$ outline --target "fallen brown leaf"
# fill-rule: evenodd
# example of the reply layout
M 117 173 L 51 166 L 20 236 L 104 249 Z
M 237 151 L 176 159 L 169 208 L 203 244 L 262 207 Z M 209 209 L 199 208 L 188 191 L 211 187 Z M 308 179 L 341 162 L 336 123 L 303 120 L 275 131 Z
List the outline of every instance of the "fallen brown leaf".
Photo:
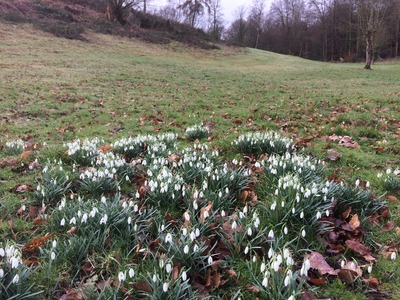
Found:
M 385 224 L 382 228 L 382 231 L 386 232 L 389 231 L 393 230 L 395 228 L 395 224 L 394 221 L 389 221 L 389 222 Z
M 318 270 L 319 274 L 322 275 L 327 274 L 335 276 L 337 275 L 337 271 L 334 270 L 326 261 L 322 254 L 321 254 L 317 252 L 312 252 L 309 257 L 310 265 L 311 268 Z
M 354 230 L 361 226 L 359 225 L 361 224 L 360 222 L 357 214 L 354 214 L 352 218 L 350 219 L 349 224 L 352 228 Z

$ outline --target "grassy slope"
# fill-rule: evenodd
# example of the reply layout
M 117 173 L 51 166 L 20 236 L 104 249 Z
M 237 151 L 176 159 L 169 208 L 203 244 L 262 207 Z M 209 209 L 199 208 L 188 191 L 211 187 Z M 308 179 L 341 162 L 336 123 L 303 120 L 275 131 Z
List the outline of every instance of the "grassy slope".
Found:
M 183 133 L 186 127 L 207 120 L 213 122 L 214 145 L 225 146 L 240 132 L 269 129 L 286 131 L 290 135 L 298 137 L 322 136 L 334 133 L 351 136 L 361 145 L 360 149 L 346 149 L 335 144 L 317 140 L 306 150 L 324 158 L 327 148 L 334 148 L 341 152 L 342 160 L 329 166 L 339 175 L 352 180 L 357 176 L 373 182 L 375 175 L 372 170 L 393 164 L 392 168 L 399 166 L 400 106 L 398 83 L 400 79 L 400 63 L 378 63 L 371 72 L 364 71 L 361 64 L 331 64 L 314 62 L 256 50 L 241 51 L 233 49 L 216 50 L 207 52 L 183 47 L 175 43 L 162 47 L 131 40 L 92 34 L 87 36 L 88 42 L 61 39 L 35 31 L 31 27 L 0 24 L 0 116 L 2 141 L 17 137 L 27 138 L 32 136 L 38 141 L 60 144 L 78 137 L 101 136 L 107 139 L 154 131 Z M 18 175 L 5 185 L 10 189 L 18 179 Z M 2 170 L 3 179 L 11 173 Z M 383 147 L 378 152 L 374 147 Z M 394 218 L 398 227 L 400 221 Z

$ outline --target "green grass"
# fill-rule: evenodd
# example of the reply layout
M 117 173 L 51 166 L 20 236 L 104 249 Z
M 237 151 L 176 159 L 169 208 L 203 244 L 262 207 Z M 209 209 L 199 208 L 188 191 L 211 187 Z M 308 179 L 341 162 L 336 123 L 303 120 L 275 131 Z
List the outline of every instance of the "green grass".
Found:
M 42 164 L 48 159 L 63 158 L 62 144 L 78 138 L 99 136 L 109 142 L 125 137 L 158 132 L 175 132 L 183 137 L 186 129 L 203 121 L 210 129 L 210 146 L 217 148 L 228 158 L 236 157 L 230 142 L 240 134 L 250 131 L 278 131 L 293 138 L 312 138 L 312 145 L 303 151 L 325 160 L 327 149 L 333 148 L 341 153 L 341 160 L 327 163 L 328 174 L 336 173 L 339 178 L 354 183 L 357 178 L 371 182 L 375 194 L 382 195 L 386 191 L 376 177 L 376 173 L 390 167 L 394 169 L 400 165 L 400 95 L 398 89 L 400 78 L 400 62 L 381 63 L 374 65 L 372 71 L 365 71 L 362 64 L 332 64 L 316 62 L 262 51 L 224 47 L 220 50 L 198 50 L 175 44 L 160 46 L 122 38 L 90 33 L 85 35 L 86 41 L 73 41 L 59 38 L 37 31 L 27 25 L 0 24 L 0 132 L 0 159 L 8 155 L 2 145 L 8 140 L 20 138 L 27 140 L 33 138 L 40 144 L 46 143 L 50 145 L 32 153 L 28 160 L 32 162 L 36 156 Z M 19 185 L 33 182 L 41 175 L 27 170 L 21 172 L 8 167 L 0 169 L 0 240 L 13 237 L 7 220 L 15 219 L 14 231 L 19 241 L 27 241 L 41 232 L 27 220 L 16 218 L 16 210 L 33 199 L 33 191 L 17 194 L 14 189 Z M 399 298 L 397 262 L 382 260 L 373 273 L 382 281 L 382 287 L 394 299 Z M 355 292 L 337 280 L 320 291 L 317 295 L 341 299 L 367 299 L 360 291 Z M 351 136 L 361 147 L 356 149 L 342 147 L 323 138 L 333 134 Z M 374 241 L 387 243 L 398 238 L 393 231 L 380 237 L 379 228 L 374 228 L 372 234 Z M 397 203 L 391 203 L 390 207 L 396 226 L 400 226 Z M 114 269 L 121 263 L 110 258 L 107 270 Z M 100 261 L 110 253 L 96 253 Z M 377 147 L 385 148 L 378 152 Z

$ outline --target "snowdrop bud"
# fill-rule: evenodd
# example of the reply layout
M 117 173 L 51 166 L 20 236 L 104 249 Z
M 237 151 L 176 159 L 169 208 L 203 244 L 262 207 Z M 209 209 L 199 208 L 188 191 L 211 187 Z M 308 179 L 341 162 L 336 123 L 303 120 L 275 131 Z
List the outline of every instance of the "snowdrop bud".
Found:
M 342 269 L 345 265 L 345 260 L 341 260 L 341 267 Z
M 183 271 L 181 277 L 183 281 L 186 281 L 187 279 L 187 275 L 186 271 Z
M 268 258 L 270 258 L 274 255 L 274 251 L 271 247 L 268 252 Z
M 370 183 L 371 182 L 367 181 L 366 186 L 368 189 L 370 187 Z
M 284 230 L 284 234 L 287 235 L 288 233 L 288 229 L 285 225 Z
M 185 245 L 184 249 L 184 253 L 187 254 L 189 253 L 189 246 L 187 245 Z
M 224 217 L 225 217 L 226 214 L 224 210 L 221 211 L 221 216 Z
M 60 226 L 64 226 L 65 224 L 65 218 L 63 218 L 60 223 Z
M 130 271 L 128 273 L 130 278 L 133 278 L 135 274 L 135 272 L 132 268 L 128 270 Z
M 195 234 L 197 238 L 198 237 L 200 236 L 200 231 L 197 227 L 195 230 Z
M 4 271 L 1 267 L 0 270 L 0 278 L 4 277 Z
M 367 270 L 369 274 L 372 272 L 372 265 L 368 266 L 368 269 Z
M 249 247 L 247 245 L 244 251 L 244 255 L 245 253 L 247 255 L 249 251 Z
M 266 269 L 266 264 L 263 262 L 260 267 L 260 271 L 263 273 Z
M 328 218 L 330 214 L 329 210 L 326 210 L 325 213 Z
M 5 252 L 3 248 L 0 248 L 0 257 L 4 257 L 5 256 Z
M 256 256 L 253 256 L 252 260 L 254 264 L 256 261 Z
M 387 169 L 386 172 L 387 175 L 390 175 L 391 173 L 391 169 Z
M 212 265 L 213 263 L 213 259 L 210 255 L 208 258 L 208 261 L 207 261 L 209 265 Z
M 183 228 L 182 231 L 183 236 L 186 236 L 187 234 L 187 228 Z
M 395 260 L 397 256 L 396 253 L 397 252 L 392 252 L 391 257 L 392 260 Z
M 247 235 L 250 236 L 252 235 L 252 229 L 250 226 L 247 231 Z
M 127 220 L 128 225 L 130 225 L 132 221 L 132 218 L 129 216 Z
M 157 281 L 157 276 L 154 274 L 152 278 L 152 280 L 155 284 Z
M 160 268 L 163 268 L 165 264 L 163 259 L 160 259 L 159 264 Z
M 169 283 L 165 282 L 164 284 L 163 282 L 163 292 L 167 292 L 169 287 Z
M 306 235 L 306 233 L 304 229 L 303 229 L 301 233 L 302 237 L 305 237 Z
M 355 186 L 358 187 L 360 183 L 360 181 L 358 178 L 355 183 Z
M 51 255 L 51 260 L 53 260 L 57 257 L 56 256 L 55 252 L 52 252 Z
M 172 269 L 172 265 L 169 263 L 167 264 L 166 265 L 166 272 L 169 273 L 170 273 Z
M 289 285 L 290 281 L 290 280 L 289 276 L 286 276 L 284 282 L 285 287 L 287 287 Z
M 55 240 L 53 240 L 52 245 L 53 248 L 56 248 L 57 246 L 57 241 Z
M 300 219 L 303 219 L 304 218 L 304 214 L 303 210 L 300 214 Z

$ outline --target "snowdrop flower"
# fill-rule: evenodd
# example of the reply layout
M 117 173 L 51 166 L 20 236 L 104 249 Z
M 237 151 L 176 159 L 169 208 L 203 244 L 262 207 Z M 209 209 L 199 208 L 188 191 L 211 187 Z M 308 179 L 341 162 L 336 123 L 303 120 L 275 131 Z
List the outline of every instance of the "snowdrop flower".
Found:
M 189 246 L 187 245 L 185 245 L 184 249 L 184 253 L 187 254 L 189 253 Z
M 306 235 L 306 233 L 304 229 L 303 229 L 301 233 L 302 237 L 305 237 Z
M 317 220 L 321 219 L 321 216 L 322 218 L 321 212 L 318 211 L 316 217 Z
M 288 299 L 289 300 L 295 300 L 295 298 L 292 294 Z
M 232 224 L 232 230 L 236 230 L 237 226 L 237 224 L 235 220 Z
M 372 265 L 368 266 L 368 269 L 367 270 L 369 274 L 372 272 Z
M 125 281 L 126 277 L 126 276 L 124 272 L 119 272 L 118 279 L 120 282 Z
M 53 260 L 57 257 L 56 256 L 55 252 L 52 252 L 51 255 L 51 260 Z
M 70 222 L 68 223 L 73 224 L 75 225 L 76 223 L 76 219 L 74 216 L 70 221 Z
M 133 278 L 135 274 L 135 272 L 132 268 L 128 270 L 130 271 L 128 273 L 130 278 Z
M 368 189 L 370 187 L 370 183 L 371 182 L 367 181 L 366 186 Z
M 381 178 L 383 174 L 382 173 L 378 173 L 377 176 L 379 178 Z
M 5 252 L 3 248 L 0 248 L 0 257 L 4 257 L 5 256 Z
M 130 215 L 127 220 L 128 225 L 130 225 L 132 221 L 132 219 Z
M 304 214 L 303 210 L 300 214 L 300 219 L 303 219 L 304 218 Z
M 101 197 L 101 202 L 104 204 L 106 204 L 106 197 L 104 196 Z
M 157 281 L 157 276 L 154 274 L 152 278 L 152 280 L 155 284 Z
M 4 277 L 4 271 L 1 267 L 0 270 L 0 278 Z
M 88 217 L 87 213 L 84 213 L 81 220 L 81 223 L 86 223 L 88 218 Z
M 387 175 L 390 175 L 391 173 L 391 169 L 387 169 L 386 172 Z
M 274 237 L 274 233 L 272 229 L 271 229 L 268 234 L 268 238 L 273 239 Z
M 221 211 L 221 216 L 224 217 L 225 217 L 226 214 L 224 210 Z
M 169 283 L 165 282 L 164 284 L 163 282 L 163 292 L 167 292 L 169 287 Z
M 391 260 L 395 260 L 397 256 L 396 253 L 397 252 L 392 252 L 391 256 Z
M 358 187 L 360 183 L 360 181 L 358 178 L 355 183 L 355 186 Z
M 167 243 L 171 243 L 172 245 L 173 240 L 172 235 L 169 233 L 168 232 L 165 238 L 165 242 Z
M 19 264 L 19 260 L 18 258 L 13 256 L 13 258 L 12 256 L 10 260 L 11 266 L 12 270 L 13 269 L 17 268 Z
M 284 230 L 284 234 L 287 235 L 288 233 L 288 229 L 285 225 Z
M 268 252 L 268 258 L 270 258 L 274 255 L 274 251 L 271 247 Z
M 198 237 L 200 236 L 200 231 L 197 227 L 195 230 L 195 234 L 197 238 Z
M 245 253 L 247 255 L 249 251 L 249 247 L 247 245 L 244 251 L 244 255 Z
M 105 225 L 107 223 L 108 217 L 106 213 L 101 219 L 100 221 L 100 225 L 104 223 Z
M 213 263 L 213 258 L 210 256 L 209 255 L 208 261 L 207 261 L 209 265 L 212 265 Z
M 262 282 L 262 286 L 267 287 L 268 285 L 268 278 L 266 277 L 265 276 Z
M 63 218 L 60 223 L 60 226 L 64 226 L 65 224 L 65 218 Z
M 19 281 L 19 275 L 17 274 L 13 277 L 12 282 L 13 284 L 17 284 Z

